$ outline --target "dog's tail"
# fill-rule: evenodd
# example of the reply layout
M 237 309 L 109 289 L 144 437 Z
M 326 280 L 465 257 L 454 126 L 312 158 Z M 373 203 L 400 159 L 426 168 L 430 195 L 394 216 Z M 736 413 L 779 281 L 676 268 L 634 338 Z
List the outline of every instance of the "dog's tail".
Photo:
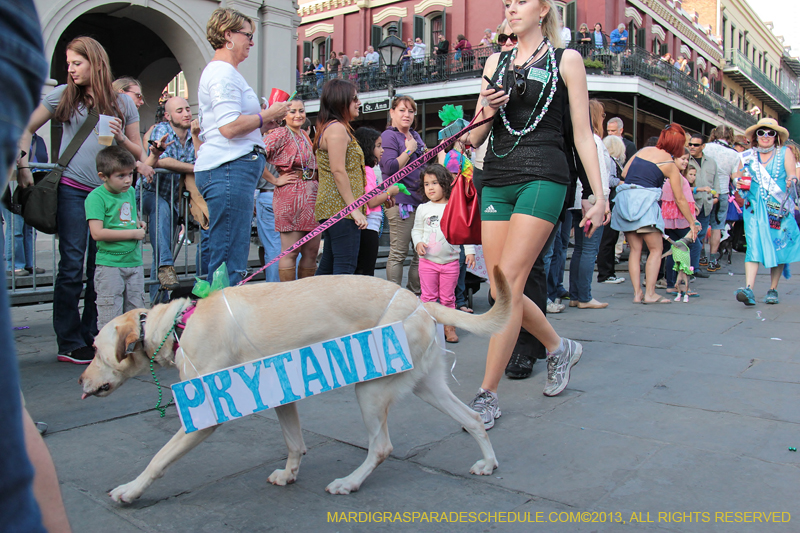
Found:
M 496 301 L 491 310 L 481 315 L 475 315 L 446 307 L 436 303 L 430 302 L 423 304 L 428 312 L 440 323 L 458 327 L 479 335 L 489 335 L 499 332 L 505 325 L 511 315 L 511 296 L 510 287 L 505 276 L 499 267 L 494 266 L 495 295 Z

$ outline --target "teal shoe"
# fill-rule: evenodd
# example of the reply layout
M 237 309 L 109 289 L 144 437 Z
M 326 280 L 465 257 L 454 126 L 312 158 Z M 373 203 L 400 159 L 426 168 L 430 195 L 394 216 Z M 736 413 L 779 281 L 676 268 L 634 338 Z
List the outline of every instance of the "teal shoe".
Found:
M 766 297 L 764 301 L 768 304 L 778 304 L 779 302 L 779 298 L 777 290 L 773 289 L 769 289 L 767 293 Z
M 752 306 L 756 305 L 756 303 L 752 289 L 748 286 L 744 288 L 740 288 L 735 292 L 737 301 L 744 303 L 747 306 Z

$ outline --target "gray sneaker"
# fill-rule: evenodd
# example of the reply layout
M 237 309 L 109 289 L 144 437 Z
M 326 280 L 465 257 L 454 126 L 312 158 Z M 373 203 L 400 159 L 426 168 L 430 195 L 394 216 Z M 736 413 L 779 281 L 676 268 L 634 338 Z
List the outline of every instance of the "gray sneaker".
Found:
M 480 390 L 476 396 L 469 404 L 470 409 L 476 411 L 480 416 L 486 430 L 491 429 L 494 425 L 495 419 L 501 417 L 501 412 L 499 406 L 498 396 L 490 391 Z
M 543 392 L 544 396 L 555 396 L 559 394 L 566 388 L 569 381 L 571 367 L 578 363 L 582 354 L 582 345 L 574 341 L 568 339 L 564 339 L 566 346 L 565 350 L 560 354 L 547 356 L 547 368 L 548 368 L 546 385 Z

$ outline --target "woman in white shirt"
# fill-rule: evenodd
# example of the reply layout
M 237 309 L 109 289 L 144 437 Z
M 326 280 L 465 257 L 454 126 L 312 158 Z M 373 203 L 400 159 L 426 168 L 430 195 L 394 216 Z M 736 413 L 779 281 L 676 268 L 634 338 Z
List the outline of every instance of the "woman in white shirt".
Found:
M 262 132 L 269 123 L 282 119 L 288 113 L 289 103 L 275 103 L 266 110 L 262 110 L 257 96 L 237 69 L 238 65 L 248 57 L 253 41 L 255 26 L 250 18 L 234 10 L 220 8 L 213 12 L 207 26 L 207 39 L 215 50 L 214 56 L 201 75 L 198 94 L 202 144 L 199 148 L 195 165 L 196 183 L 208 206 L 210 223 L 209 234 L 210 262 L 208 280 L 212 280 L 213 274 L 222 263 L 226 263 L 231 285 L 238 283 L 245 275 L 250 243 L 249 238 L 253 207 L 253 194 L 265 167 L 265 154 Z

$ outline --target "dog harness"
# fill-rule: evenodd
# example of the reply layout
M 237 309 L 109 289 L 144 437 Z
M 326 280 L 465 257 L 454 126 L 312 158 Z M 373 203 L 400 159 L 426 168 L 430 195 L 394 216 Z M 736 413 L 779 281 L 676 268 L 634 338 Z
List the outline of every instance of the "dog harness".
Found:
M 188 321 L 196 310 L 197 300 L 191 300 L 190 305 L 181 312 L 177 321 L 176 322 L 174 330 L 175 341 L 173 344 L 173 352 L 176 352 L 180 345 L 180 339 L 184 331 Z

